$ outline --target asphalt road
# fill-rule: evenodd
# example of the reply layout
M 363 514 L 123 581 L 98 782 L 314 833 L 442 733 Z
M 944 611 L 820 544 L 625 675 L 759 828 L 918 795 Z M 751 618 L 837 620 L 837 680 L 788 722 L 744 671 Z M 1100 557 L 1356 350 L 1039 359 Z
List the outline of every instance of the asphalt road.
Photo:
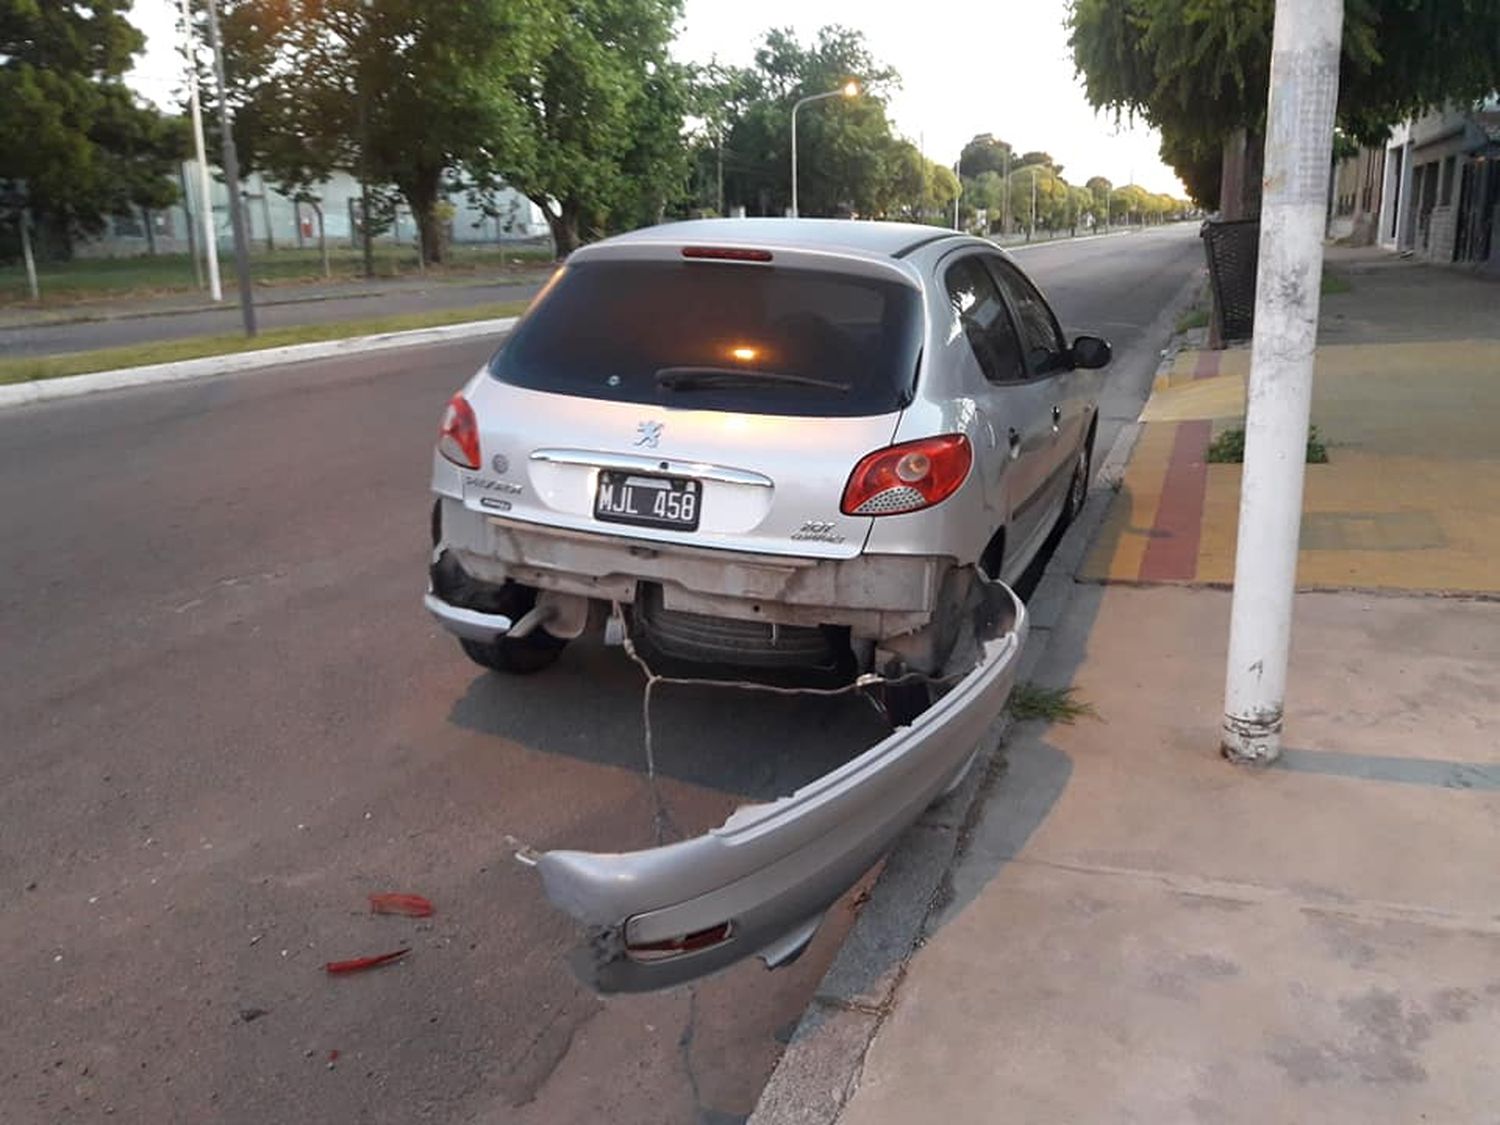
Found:
M 430 446 L 442 401 L 492 346 L 468 341 L 75 400 L 0 413 L 0 888 L 0 971 L 8 985 L 0 1090 L 6 1122 L 190 1121 L 726 1123 L 744 1119 L 852 914 L 846 899 L 802 961 L 773 975 L 752 962 L 690 989 L 602 1001 L 575 983 L 563 961 L 577 934 L 546 906 L 530 872 L 509 860 L 508 836 L 538 847 L 628 848 L 652 843 L 652 798 L 643 763 L 640 676 L 618 651 L 575 643 L 554 670 L 525 681 L 479 673 L 422 614 Z M 660 792 L 680 832 L 706 830 L 739 803 L 788 791 L 884 733 L 870 711 L 849 700 L 783 700 L 673 689 L 653 712 Z M 1022 251 L 1068 324 L 1111 334 L 1119 351 L 1105 414 L 1133 418 L 1151 377 L 1165 313 L 1201 260 L 1191 232 L 1173 230 Z M 423 893 L 437 905 L 427 921 L 369 915 L 365 896 L 383 890 Z M 406 961 L 361 975 L 328 978 L 324 961 L 412 946 Z
M 436 281 L 425 284 L 407 277 L 396 281 L 277 287 L 256 290 L 257 324 L 262 331 L 285 327 L 342 322 L 386 316 L 467 308 L 486 304 L 528 300 L 546 279 L 546 267 L 528 268 L 511 277 L 490 281 Z M 98 319 L 53 323 L 6 318 L 0 325 L 0 353 L 12 357 L 32 357 L 88 351 L 103 348 L 196 337 L 239 334 L 243 323 L 237 296 L 232 290 L 220 307 L 203 309 L 201 296 L 82 306 L 76 312 Z

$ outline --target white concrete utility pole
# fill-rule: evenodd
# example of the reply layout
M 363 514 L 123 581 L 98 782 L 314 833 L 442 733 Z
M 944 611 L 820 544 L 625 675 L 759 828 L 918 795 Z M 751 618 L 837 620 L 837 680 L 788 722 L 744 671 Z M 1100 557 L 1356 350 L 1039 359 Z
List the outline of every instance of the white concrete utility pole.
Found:
M 223 300 L 210 189 L 210 177 L 206 160 L 204 135 L 197 79 L 195 41 L 189 0 L 181 0 L 181 13 L 186 41 L 191 120 L 198 174 L 201 220 L 211 297 L 216 302 Z
M 30 208 L 22 208 L 18 214 L 18 224 L 30 294 L 33 302 L 40 302 L 40 292 L 36 267 L 30 237 Z
M 1344 0 L 1277 0 L 1273 40 L 1255 314 L 1224 714 L 1221 735 L 1222 752 L 1232 761 L 1269 765 L 1280 753 L 1298 550 L 1323 254 L 1322 237 L 1339 72 Z

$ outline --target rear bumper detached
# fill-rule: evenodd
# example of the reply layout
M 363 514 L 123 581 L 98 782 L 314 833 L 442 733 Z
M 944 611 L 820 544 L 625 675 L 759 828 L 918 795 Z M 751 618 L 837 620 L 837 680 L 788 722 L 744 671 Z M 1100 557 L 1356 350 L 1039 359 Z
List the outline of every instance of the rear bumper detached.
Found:
M 771 967 L 792 960 L 812 937 L 823 915 L 963 771 L 1003 708 L 1012 688 L 1027 629 L 1024 606 L 1007 586 L 979 581 L 970 595 L 964 632 L 941 677 L 929 681 L 939 698 L 913 721 L 838 768 L 788 796 L 737 810 L 723 825 L 700 836 L 648 850 L 615 854 L 554 850 L 533 857 L 549 901 L 583 925 L 588 939 L 572 960 L 581 977 L 601 992 L 636 992 L 671 986 L 703 976 L 757 953 Z

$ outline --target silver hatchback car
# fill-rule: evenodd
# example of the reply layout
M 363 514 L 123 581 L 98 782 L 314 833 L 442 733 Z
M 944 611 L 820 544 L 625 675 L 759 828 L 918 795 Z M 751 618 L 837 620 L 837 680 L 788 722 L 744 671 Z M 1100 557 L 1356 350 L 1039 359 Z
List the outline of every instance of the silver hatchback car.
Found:
M 743 811 L 706 836 L 624 856 L 553 850 L 534 858 L 550 899 L 589 928 L 586 976 L 601 990 L 646 989 L 687 980 L 753 953 L 782 964 L 806 945 L 823 912 L 963 770 L 1012 689 L 1026 613 L 1006 584 L 1024 572 L 1057 525 L 1076 514 L 1086 494 L 1097 419 L 1097 381 L 1111 348 L 1096 336 L 1066 341 L 1046 301 L 1009 256 L 988 241 L 927 227 L 885 223 L 770 219 L 685 222 L 635 232 L 579 249 L 553 277 L 501 348 L 448 404 L 434 458 L 433 555 L 426 606 L 479 665 L 510 673 L 538 672 L 588 630 L 629 637 L 643 658 L 757 670 L 809 669 L 871 686 L 895 727 L 891 737 L 792 795 Z
M 428 606 L 481 665 L 508 672 L 533 672 L 554 661 L 565 642 L 604 622 L 598 606 L 628 606 L 632 631 L 646 650 L 689 661 L 766 668 L 819 666 L 832 672 L 933 673 L 952 646 L 956 623 L 943 615 L 978 573 L 1011 582 L 1026 569 L 1056 524 L 1073 516 L 1085 496 L 1096 424 L 1096 374 L 1111 353 L 1097 337 L 1066 342 L 1046 301 L 1009 256 L 991 243 L 942 230 L 901 224 L 808 220 L 712 220 L 659 226 L 579 249 L 555 276 L 492 360 L 447 407 L 434 466 L 436 557 Z

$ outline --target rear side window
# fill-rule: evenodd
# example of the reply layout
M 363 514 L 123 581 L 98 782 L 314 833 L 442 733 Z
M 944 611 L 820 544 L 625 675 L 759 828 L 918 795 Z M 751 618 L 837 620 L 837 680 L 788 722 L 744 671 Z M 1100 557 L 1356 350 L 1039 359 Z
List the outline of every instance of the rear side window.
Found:
M 809 416 L 855 416 L 893 413 L 909 403 L 922 342 L 922 303 L 917 289 L 902 283 L 833 272 L 720 262 L 586 261 L 569 267 L 521 322 L 491 362 L 490 372 L 503 382 L 525 388 L 599 399 L 698 409 Z
M 1065 343 L 1052 312 L 1034 286 L 1015 269 L 1002 260 L 991 258 L 988 263 L 998 282 L 1007 292 L 1020 320 L 1020 328 L 1032 372 L 1040 376 L 1067 367 Z
M 950 337 L 965 336 L 986 379 L 995 383 L 1019 382 L 1026 378 L 1020 342 L 1008 311 L 993 279 L 976 256 L 959 259 L 947 269 L 944 279 L 952 313 Z

